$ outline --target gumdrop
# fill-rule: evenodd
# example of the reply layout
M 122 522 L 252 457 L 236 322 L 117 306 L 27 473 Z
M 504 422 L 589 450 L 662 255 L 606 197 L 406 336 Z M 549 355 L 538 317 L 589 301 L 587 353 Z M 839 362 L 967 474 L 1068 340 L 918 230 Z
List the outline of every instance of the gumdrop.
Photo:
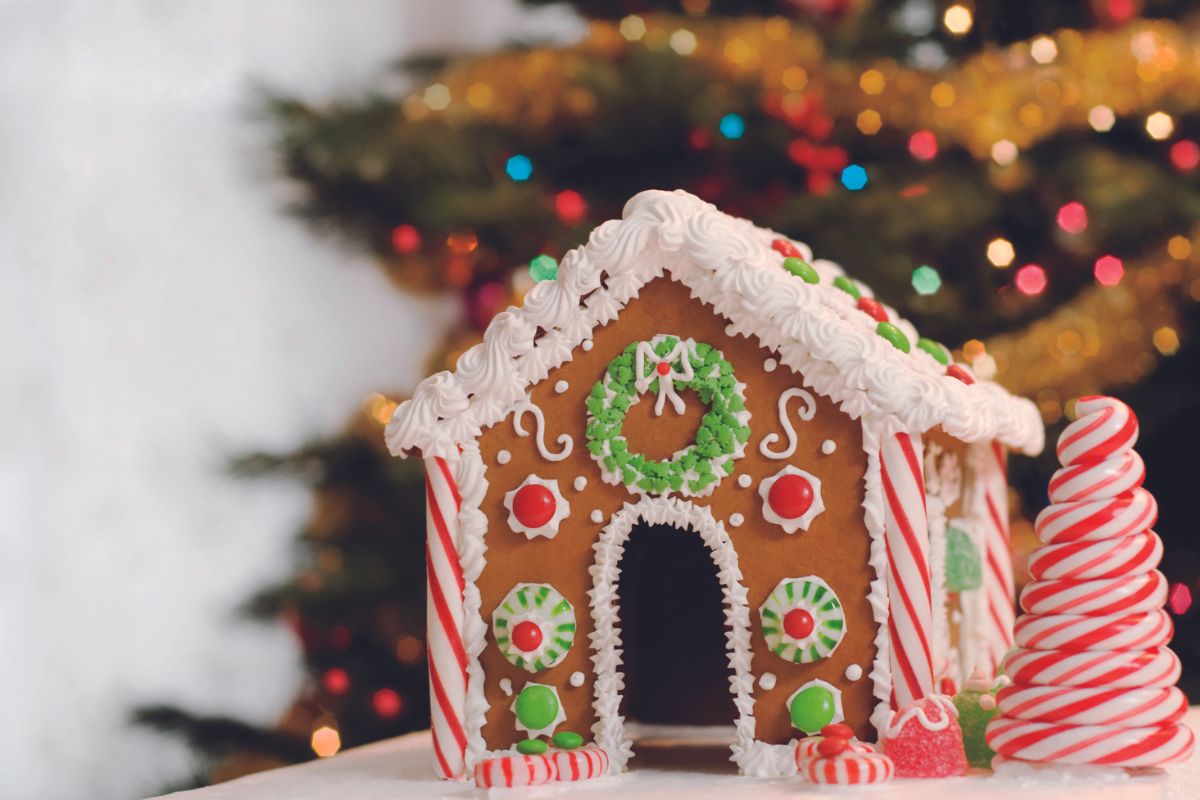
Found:
M 985 734 L 988 723 L 999 714 L 993 684 L 983 673 L 977 670 L 970 677 L 959 694 L 955 696 L 953 701 L 958 713 L 959 726 L 962 732 L 964 748 L 969 765 L 973 767 L 990 768 L 995 752 L 987 744 Z
M 919 699 L 908 706 L 893 713 L 884 732 L 883 751 L 894 763 L 896 776 L 918 778 L 950 777 L 963 774 L 967 767 L 962 732 L 958 724 L 955 706 L 951 699 L 943 695 L 935 695 Z
M 966 532 L 950 525 L 946 531 L 946 550 L 944 571 L 945 575 L 946 590 L 950 592 L 961 592 L 977 589 L 982 586 L 982 565 L 979 550 Z

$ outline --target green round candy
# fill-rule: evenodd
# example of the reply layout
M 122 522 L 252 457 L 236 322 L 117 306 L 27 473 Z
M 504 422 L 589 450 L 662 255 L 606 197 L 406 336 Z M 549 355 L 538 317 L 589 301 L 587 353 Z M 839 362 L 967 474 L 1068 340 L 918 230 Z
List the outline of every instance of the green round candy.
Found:
M 911 345 L 906 335 L 894 324 L 887 322 L 879 322 L 876 328 L 876 333 L 886 340 L 898 349 L 905 353 L 910 352 Z
M 845 276 L 838 276 L 834 278 L 833 285 L 837 288 L 849 294 L 856 300 L 861 297 L 861 293 L 856 284 L 849 278 Z
M 534 684 L 525 687 L 519 694 L 515 703 L 515 713 L 518 720 L 527 728 L 531 730 L 540 730 L 552 725 L 559 712 L 559 702 L 553 690 L 546 686 Z
M 580 747 L 583 743 L 583 738 L 580 734 L 570 731 L 564 731 L 554 735 L 552 739 L 554 745 L 559 748 L 568 750 Z
M 808 734 L 818 733 L 824 726 L 833 722 L 836 710 L 836 703 L 832 692 L 824 686 L 814 685 L 799 691 L 792 699 L 789 706 L 790 715 L 793 726 Z
M 538 739 L 526 739 L 519 742 L 516 747 L 519 753 L 527 755 L 535 755 L 545 753 L 549 748 L 545 741 Z
M 950 361 L 949 355 L 945 347 L 936 341 L 923 337 L 918 339 L 917 346 L 933 357 L 938 363 L 944 366 L 949 365 Z
M 819 282 L 819 276 L 815 269 L 807 262 L 800 258 L 792 257 L 784 258 L 783 264 L 784 268 L 790 273 L 801 278 L 806 282 L 811 284 L 815 284 Z
M 558 263 L 554 258 L 548 255 L 543 254 L 537 256 L 530 261 L 529 268 L 529 273 L 535 282 L 540 282 L 546 280 L 553 280 L 557 277 Z

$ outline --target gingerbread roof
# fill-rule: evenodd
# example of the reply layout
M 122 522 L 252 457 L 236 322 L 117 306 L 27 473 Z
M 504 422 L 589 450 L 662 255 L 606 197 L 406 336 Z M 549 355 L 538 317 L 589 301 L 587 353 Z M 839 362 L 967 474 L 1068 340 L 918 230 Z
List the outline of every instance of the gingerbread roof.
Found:
M 621 218 L 597 226 L 585 244 L 564 255 L 555 278 L 535 284 L 519 309 L 511 307 L 494 318 L 480 343 L 463 354 L 453 371 L 441 371 L 421 382 L 411 399 L 398 406 L 385 434 L 389 448 L 398 456 L 417 449 L 427 456 L 449 454 L 507 416 L 550 371 L 569 360 L 575 348 L 589 341 L 595 328 L 612 322 L 643 285 L 661 276 L 677 281 L 730 322 L 730 333 L 754 337 L 804 378 L 807 387 L 834 400 L 850 416 L 893 416 L 911 431 L 924 432 L 940 425 L 948 434 L 966 442 L 997 440 L 1011 448 L 1035 455 L 1044 445 L 1044 428 L 1034 404 L 980 378 L 970 384 L 947 374 L 947 367 L 916 345 L 906 353 L 877 333 L 878 321 L 860 308 L 851 293 L 833 284 L 845 272 L 834 262 L 812 258 L 811 249 L 799 242 L 792 243 L 820 278 L 813 284 L 782 268 L 782 256 L 771 244 L 785 237 L 726 214 L 687 192 L 644 191 L 628 201 Z M 914 345 L 919 338 L 915 328 L 885 305 L 886 316 Z M 851 285 L 864 297 L 872 297 L 869 288 L 854 280 Z

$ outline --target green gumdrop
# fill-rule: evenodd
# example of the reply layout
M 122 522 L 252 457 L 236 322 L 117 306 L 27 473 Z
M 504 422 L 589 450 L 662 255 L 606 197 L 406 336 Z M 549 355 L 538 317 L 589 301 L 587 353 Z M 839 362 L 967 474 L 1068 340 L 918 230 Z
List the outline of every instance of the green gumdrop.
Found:
M 543 741 L 538 739 L 526 739 L 519 742 L 516 747 L 519 753 L 527 755 L 535 755 L 544 753 L 549 749 L 547 744 Z
M 554 258 L 548 255 L 543 254 L 531 259 L 529 267 L 529 273 L 532 279 L 536 282 L 540 282 L 544 280 L 554 280 L 557 275 L 558 264 Z
M 563 731 L 554 735 L 552 739 L 554 745 L 559 748 L 568 750 L 580 747 L 583 743 L 583 738 L 580 734 L 570 731 Z
M 945 347 L 936 341 L 924 337 L 920 337 L 917 343 L 918 348 L 928 353 L 940 364 L 944 366 L 949 365 L 950 361 L 949 355 Z
M 968 762 L 973 767 L 990 768 L 995 752 L 987 745 L 985 733 L 988 723 L 999 714 L 999 709 L 994 706 L 989 710 L 984 710 L 980 704 L 980 698 L 991 695 L 983 692 L 964 690 L 952 699 L 958 711 L 958 720 L 963 736 L 963 743 Z
M 955 527 L 947 527 L 946 534 L 945 583 L 947 591 L 959 592 L 977 589 L 982 586 L 982 573 L 981 558 L 979 552 L 967 533 Z
M 852 279 L 845 276 L 836 276 L 833 282 L 834 286 L 850 295 L 856 300 L 861 297 L 861 292 L 855 284 Z
M 835 698 L 830 690 L 822 686 L 811 686 L 796 693 L 789 706 L 789 710 L 793 726 L 808 734 L 814 734 L 833 721 L 836 709 Z
M 911 344 L 909 340 L 902 330 L 892 323 L 886 322 L 879 322 L 876 328 L 876 333 L 893 345 L 895 347 L 905 353 L 910 352 Z
M 519 693 L 514 708 L 517 719 L 527 728 L 531 730 L 541 730 L 551 725 L 557 717 L 559 710 L 559 702 L 553 690 L 548 687 L 536 684 L 527 686 Z
M 819 275 L 815 269 L 807 262 L 802 259 L 794 257 L 784 258 L 783 265 L 786 271 L 794 275 L 811 284 L 815 284 L 819 282 Z

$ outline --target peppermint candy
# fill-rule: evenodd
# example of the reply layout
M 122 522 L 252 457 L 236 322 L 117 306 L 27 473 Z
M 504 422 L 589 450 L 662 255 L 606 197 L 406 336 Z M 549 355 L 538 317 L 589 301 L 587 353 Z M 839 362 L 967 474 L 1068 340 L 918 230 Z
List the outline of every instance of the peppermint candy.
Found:
M 1037 722 L 1002 717 L 989 724 L 987 736 L 989 745 L 1005 758 L 1078 765 L 1102 765 L 1128 767 L 1160 766 L 1184 760 L 1191 754 L 1194 736 L 1190 728 L 1180 724 L 1130 728 L 1113 726 L 1071 725 Z
M 810 663 L 827 657 L 835 651 L 845 634 L 846 626 L 844 611 L 837 595 L 822 578 L 811 576 L 781 580 L 760 608 L 763 635 L 771 651 L 781 658 L 794 663 Z
M 996 695 L 1001 712 L 1007 717 L 1032 721 L 1078 725 L 1120 725 L 1126 727 L 1162 726 L 1180 721 L 1188 708 L 1187 697 L 1175 686 L 1133 689 L 1049 686 L 1008 686 Z
M 1047 580 L 1066 579 L 1085 580 L 1148 573 L 1161 562 L 1163 551 L 1162 542 L 1152 530 L 1134 535 L 1102 541 L 1080 541 L 1040 547 L 1030 557 L 1028 568 L 1034 580 Z
M 529 755 L 515 754 L 482 760 L 476 764 L 474 776 L 476 785 L 481 788 L 534 786 L 549 783 L 556 774 L 553 762 L 545 754 Z
M 1049 505 L 1035 519 L 1035 531 L 1040 541 L 1046 544 L 1059 544 L 1064 542 L 1108 540 L 1140 533 L 1152 527 L 1157 520 L 1157 503 L 1153 496 L 1143 488 L 1139 487 L 1118 497 L 1087 502 Z
M 492 613 L 492 632 L 498 648 L 511 664 L 532 673 L 550 668 L 560 663 L 573 643 L 576 627 L 573 607 L 558 591 L 548 584 L 521 583 L 515 586 Z
M 1004 671 L 1016 685 L 1037 685 L 1138 688 L 1171 686 L 1177 682 L 1181 671 L 1179 659 L 1171 650 L 1164 648 L 1127 651 L 1073 651 L 1053 650 L 1045 651 L 1016 648 L 1004 659 Z
M 1145 574 L 1085 581 L 1064 580 L 1058 581 L 1039 581 L 1028 584 L 1022 592 L 1020 598 L 1021 607 L 1030 614 L 1074 614 L 1107 615 L 1151 612 L 1162 607 L 1167 597 L 1167 581 L 1161 572 L 1155 570 Z
M 552 758 L 557 774 L 557 780 L 570 782 L 601 777 L 608 773 L 609 765 L 609 758 L 605 750 L 595 745 L 587 745 L 579 748 L 568 750 L 556 750 L 549 754 Z
M 1049 484 L 1049 499 L 1054 503 L 1082 501 L 1116 497 L 1142 485 L 1145 475 L 1144 461 L 1136 452 L 1127 451 L 1098 462 L 1085 462 L 1062 467 L 1054 473 Z
M 1078 399 L 1075 405 L 1076 420 L 1066 427 L 1059 439 L 1056 450 L 1060 463 L 1066 466 L 1082 463 L 1093 463 L 1132 449 L 1137 440 L 1139 428 L 1138 422 L 1131 409 L 1123 402 L 1110 397 L 1089 396 Z
M 835 785 L 855 785 L 878 784 L 890 780 L 894 774 L 893 762 L 885 755 L 872 752 L 868 753 L 848 751 L 833 757 L 818 757 L 807 760 L 800 769 L 801 774 L 809 781 L 816 784 Z
M 1099 651 L 1132 650 L 1167 646 L 1173 633 L 1173 624 L 1169 616 L 1161 609 L 1151 613 L 1137 613 L 1128 615 L 1096 616 L 1067 614 L 1061 615 L 1026 615 L 1017 620 L 1014 631 L 1016 646 L 1039 650 L 1092 650 Z

